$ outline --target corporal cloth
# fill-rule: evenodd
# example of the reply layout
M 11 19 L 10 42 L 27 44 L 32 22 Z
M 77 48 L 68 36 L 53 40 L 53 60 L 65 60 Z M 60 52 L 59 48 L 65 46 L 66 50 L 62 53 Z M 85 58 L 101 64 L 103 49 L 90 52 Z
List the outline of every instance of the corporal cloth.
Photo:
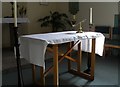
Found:
M 91 42 L 92 38 L 96 38 L 96 46 L 95 53 L 101 56 L 102 56 L 104 44 L 105 36 L 104 38 L 103 34 L 95 32 L 90 32 L 76 33 L 76 31 L 67 31 L 63 32 L 58 32 L 52 33 L 38 34 L 26 35 L 22 36 L 19 38 L 20 42 L 20 55 L 31 63 L 36 65 L 45 67 L 45 57 L 44 59 L 46 50 L 48 44 L 59 44 L 75 41 L 80 40 L 82 43 L 82 50 L 87 52 L 91 52 L 91 47 L 92 43 Z M 73 48 L 76 50 L 77 50 L 77 47 Z M 89 44 L 89 48 L 88 46 Z

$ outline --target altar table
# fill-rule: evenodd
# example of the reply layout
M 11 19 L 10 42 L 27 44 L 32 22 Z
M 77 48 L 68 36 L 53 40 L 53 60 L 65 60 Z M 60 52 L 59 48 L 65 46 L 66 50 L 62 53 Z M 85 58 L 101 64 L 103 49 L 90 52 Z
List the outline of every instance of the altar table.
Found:
M 38 34 L 26 35 L 22 36 L 19 38 L 20 42 L 20 52 L 21 56 L 27 60 L 34 65 L 37 65 L 41 67 L 41 78 L 42 86 L 44 83 L 44 78 L 48 73 L 50 71 L 53 69 L 54 77 L 54 85 L 57 86 L 59 85 L 58 67 L 58 63 L 62 61 L 65 57 L 66 58 L 70 61 L 68 61 L 68 68 L 69 72 L 83 77 L 84 78 L 90 80 L 94 80 L 94 75 L 95 57 L 95 53 L 101 56 L 102 56 L 104 44 L 105 36 L 104 38 L 103 34 L 96 32 L 90 32 L 76 33 L 76 31 L 66 31 L 64 32 L 58 32 L 52 33 Z M 82 60 L 82 55 L 81 50 L 92 53 L 91 54 L 91 69 L 90 74 L 89 74 L 82 72 L 81 72 L 80 68 Z M 53 49 L 49 48 L 47 49 L 54 53 L 53 64 L 49 69 L 45 71 L 45 58 L 44 58 L 48 43 L 53 45 Z M 70 43 L 68 48 L 70 49 L 64 54 L 59 53 L 58 50 L 58 44 L 62 44 L 63 43 Z M 73 48 L 78 51 L 78 58 L 76 60 L 71 57 L 70 56 L 70 52 L 71 52 Z M 69 62 L 72 61 L 77 63 L 77 71 L 72 69 L 71 68 L 71 63 Z M 33 78 L 35 81 L 35 66 L 33 66 Z M 73 46 L 72 44 L 71 46 L 71 42 L 74 42 Z M 59 60 L 58 56 L 62 56 L 61 57 Z M 76 47 L 77 44 L 77 49 Z M 87 46 L 87 50 L 86 48 Z M 82 44 L 83 43 L 85 44 Z

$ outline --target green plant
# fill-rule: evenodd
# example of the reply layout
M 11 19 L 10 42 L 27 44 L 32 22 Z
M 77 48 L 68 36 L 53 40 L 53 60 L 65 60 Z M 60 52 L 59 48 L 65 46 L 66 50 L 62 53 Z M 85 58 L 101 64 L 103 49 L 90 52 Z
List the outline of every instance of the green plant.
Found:
M 21 8 L 19 5 L 19 15 L 22 17 L 26 15 L 26 7 L 22 5 Z
M 45 18 L 41 18 L 37 21 L 41 22 L 41 27 L 46 27 L 51 26 L 53 30 L 53 32 L 58 31 L 58 29 L 62 28 L 60 29 L 64 30 L 68 27 L 66 26 L 72 26 L 71 22 L 68 17 L 65 13 L 60 13 L 56 11 L 52 13 L 50 10 L 50 15 L 48 16 L 43 17 Z

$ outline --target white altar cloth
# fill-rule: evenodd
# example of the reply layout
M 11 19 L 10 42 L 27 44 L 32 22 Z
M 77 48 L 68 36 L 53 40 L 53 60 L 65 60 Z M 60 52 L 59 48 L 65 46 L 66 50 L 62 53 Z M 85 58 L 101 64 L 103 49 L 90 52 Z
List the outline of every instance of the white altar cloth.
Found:
M 20 55 L 31 63 L 39 66 L 43 66 L 44 68 L 45 64 L 45 60 L 44 62 L 45 58 L 44 58 L 45 56 L 46 48 L 48 44 L 58 44 L 65 43 L 73 41 L 81 40 L 82 42 L 82 50 L 87 52 L 91 52 L 91 39 L 93 38 L 97 38 L 96 41 L 96 47 L 95 51 L 96 51 L 95 53 L 100 55 L 101 56 L 102 56 L 104 44 L 105 36 L 104 38 L 103 34 L 95 32 L 90 32 L 76 33 L 76 31 L 67 31 L 63 32 L 59 32 L 51 33 L 39 34 L 25 35 L 20 37 Z M 90 45 L 89 47 L 86 45 Z M 77 47 L 73 48 L 76 49 L 76 48 Z M 89 43 L 86 42 L 88 41 Z M 87 50 L 86 48 L 87 46 Z

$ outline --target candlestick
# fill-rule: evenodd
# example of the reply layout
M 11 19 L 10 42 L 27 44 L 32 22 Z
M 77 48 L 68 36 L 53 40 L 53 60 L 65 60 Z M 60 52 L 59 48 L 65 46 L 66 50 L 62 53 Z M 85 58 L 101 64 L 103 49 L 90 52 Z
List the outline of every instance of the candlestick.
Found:
M 80 21 L 80 27 L 78 28 L 82 29 L 82 26 Z
M 16 28 L 17 26 L 17 5 L 16 0 L 14 2 L 14 22 L 15 20 L 14 25 Z
M 73 15 L 73 19 L 75 20 L 75 15 Z
M 83 32 L 82 29 L 82 22 L 80 22 L 80 26 L 78 32 L 78 33 L 82 33 Z
M 92 24 L 92 8 L 90 8 L 90 24 Z
M 15 41 L 14 42 L 15 49 L 16 51 L 15 52 L 16 56 L 15 54 L 17 66 L 18 80 L 18 87 L 24 87 L 23 77 L 22 72 L 21 66 L 20 55 L 19 46 L 18 37 L 18 33 L 17 20 L 17 5 L 16 0 L 14 2 L 14 37 Z

